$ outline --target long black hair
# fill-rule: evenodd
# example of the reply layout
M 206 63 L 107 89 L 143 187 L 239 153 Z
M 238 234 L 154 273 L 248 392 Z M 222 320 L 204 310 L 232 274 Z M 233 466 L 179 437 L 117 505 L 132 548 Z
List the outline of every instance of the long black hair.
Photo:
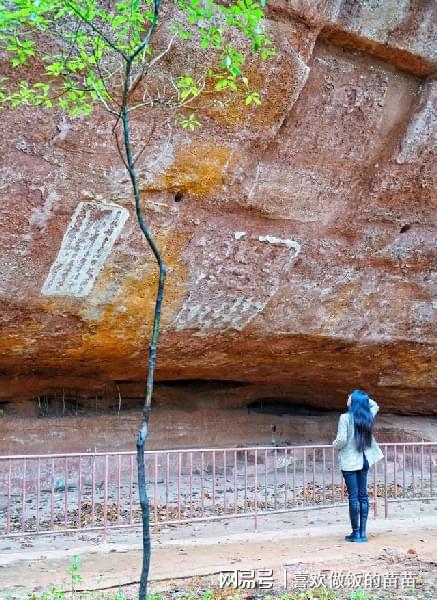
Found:
M 349 409 L 349 412 L 352 417 L 352 421 L 354 425 L 354 438 L 357 449 L 361 452 L 370 447 L 372 441 L 373 417 L 370 410 L 369 397 L 363 390 L 354 390 L 351 394 L 351 401 Z

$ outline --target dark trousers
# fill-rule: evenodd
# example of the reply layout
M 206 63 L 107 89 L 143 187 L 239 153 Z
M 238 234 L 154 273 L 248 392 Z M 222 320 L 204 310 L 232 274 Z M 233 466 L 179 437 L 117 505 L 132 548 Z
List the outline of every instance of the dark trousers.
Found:
M 364 461 L 362 470 L 350 471 L 342 471 L 343 476 L 345 481 L 348 493 L 349 502 L 363 502 L 368 500 L 367 485 L 367 480 L 369 468 L 369 464 L 364 453 L 363 454 Z

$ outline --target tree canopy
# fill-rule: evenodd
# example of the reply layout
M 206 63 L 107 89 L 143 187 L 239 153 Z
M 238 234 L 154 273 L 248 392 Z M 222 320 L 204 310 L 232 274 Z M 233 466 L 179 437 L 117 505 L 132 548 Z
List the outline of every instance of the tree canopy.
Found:
M 263 28 L 264 1 L 244 0 L 231 1 L 221 0 L 116 0 L 0 0 L 0 47 L 7 53 L 13 72 L 0 78 L 0 105 L 18 106 L 22 104 L 49 108 L 58 107 L 72 116 L 87 116 L 99 102 L 110 112 L 119 113 L 124 91 L 123 66 L 130 62 L 129 100 L 137 90 L 129 110 L 158 105 L 174 108 L 189 108 L 191 102 L 203 92 L 242 91 L 246 105 L 261 103 L 259 91 L 252 89 L 245 70 L 248 54 L 253 53 L 265 59 L 274 54 L 271 43 Z M 153 85 L 160 62 L 176 43 L 184 44 L 188 53 L 207 52 L 199 70 L 199 61 L 174 63 L 167 74 L 168 80 L 165 94 Z M 192 129 L 201 123 L 194 112 L 189 115 L 185 109 L 181 122 L 183 126 Z M 161 35 L 156 35 L 160 29 L 166 31 Z

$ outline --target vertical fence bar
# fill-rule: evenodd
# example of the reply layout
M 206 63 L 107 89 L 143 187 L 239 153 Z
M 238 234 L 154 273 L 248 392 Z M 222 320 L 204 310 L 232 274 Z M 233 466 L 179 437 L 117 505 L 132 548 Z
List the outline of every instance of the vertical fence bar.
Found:
M 254 521 L 256 531 L 258 528 L 258 451 L 255 447 L 254 466 L 254 483 L 255 487 L 254 508 L 255 514 Z
M 215 513 L 216 507 L 216 454 L 214 450 L 212 453 L 212 500 L 213 510 Z
M 51 460 L 51 475 L 50 498 L 50 529 L 53 530 L 54 528 L 54 507 L 55 485 L 55 460 L 53 457 Z
M 414 443 L 411 447 L 412 451 L 411 453 L 412 455 L 411 459 L 412 467 L 411 465 L 412 479 L 412 498 L 416 497 L 415 496 L 415 446 Z
M 332 470 L 331 475 L 332 495 L 332 504 L 335 504 L 335 452 L 333 446 L 331 449 L 331 460 Z
M 224 449 L 223 452 L 223 509 L 225 515 L 227 512 L 227 464 L 226 453 L 226 449 Z
M 181 481 L 182 461 L 182 457 L 181 452 L 178 452 L 178 469 L 177 490 L 177 496 L 178 516 L 178 520 L 181 521 Z
M 170 475 L 170 453 L 166 451 L 166 487 L 165 491 L 166 517 L 166 521 L 169 521 L 169 497 Z
M 296 503 L 296 457 L 295 448 L 292 449 L 293 457 L 293 472 L 292 476 L 293 486 L 293 504 L 295 507 Z
M 248 464 L 247 457 L 247 450 L 245 450 L 244 453 L 244 512 L 247 512 L 247 468 Z
M 407 497 L 406 482 L 406 447 L 407 446 L 403 445 L 403 479 L 402 477 L 403 485 L 403 497 L 405 498 Z
M 9 533 L 11 532 L 11 507 L 12 485 L 12 459 L 9 459 L 8 472 L 8 481 L 7 504 L 7 519 L 6 532 Z
M 397 498 L 397 445 L 394 445 L 394 497 Z
M 129 459 L 129 523 L 132 524 L 133 520 L 133 486 L 134 456 L 130 454 Z
M 95 507 L 95 499 L 96 477 L 96 456 L 97 455 L 93 454 L 91 460 L 91 521 L 93 528 L 96 522 Z
M 189 457 L 189 477 L 190 503 L 190 517 L 192 520 L 193 516 L 193 454 L 194 453 L 190 452 Z
M 306 505 L 306 447 L 304 447 L 303 450 L 303 477 L 302 481 L 303 493 L 303 504 Z
M 420 484 L 421 496 L 422 498 L 424 495 L 424 447 L 422 443 L 420 450 L 420 464 L 421 480 Z
M 22 510 L 21 529 L 24 533 L 25 529 L 25 525 L 26 505 L 26 467 L 27 469 L 26 459 L 23 459 L 23 468 L 22 489 Z
M 81 513 L 82 507 L 82 456 L 79 456 L 78 461 L 79 472 L 78 475 L 78 512 L 77 525 L 78 529 L 81 529 L 81 525 L 82 517 Z
M 237 514 L 238 510 L 238 494 L 237 475 L 237 470 L 238 466 L 237 459 L 237 451 L 235 448 L 233 452 L 234 456 L 234 513 Z
M 323 447 L 322 452 L 322 488 L 323 500 L 323 504 L 325 504 L 326 500 L 326 485 L 325 481 L 326 471 L 326 460 L 325 447 Z
M 429 453 L 430 471 L 430 497 L 433 497 L 433 446 L 429 445 Z
M 64 520 L 65 528 L 68 528 L 68 459 L 69 458 L 65 457 L 64 462 Z
M 37 486 L 36 495 L 36 531 L 40 531 L 40 498 L 41 472 L 41 468 L 40 457 L 38 457 L 37 460 L 37 477 L 36 488 Z
M 373 470 L 373 486 L 374 506 L 374 518 L 378 517 L 377 516 L 377 463 L 374 463 Z
M 285 468 L 284 475 L 285 495 L 284 502 L 285 500 L 285 508 L 289 507 L 288 506 L 288 451 L 286 447 L 284 450 L 284 460 Z
M 158 455 L 156 452 L 154 455 L 154 521 L 156 525 L 158 522 Z
M 315 468 L 316 462 L 316 450 L 317 449 L 313 448 L 313 504 L 316 505 L 316 466 Z
M 105 460 L 104 483 L 104 501 L 103 512 L 104 530 L 106 534 L 108 525 L 108 489 L 109 467 L 108 461 L 109 457 L 107 453 L 105 456 Z
M 268 507 L 268 452 L 266 448 L 264 451 L 264 494 L 265 510 L 267 513 Z
M 387 478 L 387 456 L 389 448 L 387 445 L 386 450 L 386 451 L 384 455 L 384 515 L 386 519 L 388 516 L 388 499 Z
M 277 449 L 275 446 L 274 453 L 274 503 L 273 501 L 274 506 L 274 510 L 277 510 L 277 459 Z
M 201 455 L 201 515 L 203 518 L 205 513 L 204 496 L 204 453 L 202 450 Z
M 118 525 L 120 522 L 120 513 L 121 491 L 121 456 L 119 453 L 117 456 L 117 465 L 116 498 L 116 502 L 117 508 L 116 506 L 117 515 L 116 519 Z

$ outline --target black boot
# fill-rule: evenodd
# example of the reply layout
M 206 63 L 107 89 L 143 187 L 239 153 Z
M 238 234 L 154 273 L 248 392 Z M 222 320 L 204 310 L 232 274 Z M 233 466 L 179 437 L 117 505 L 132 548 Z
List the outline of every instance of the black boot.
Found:
M 369 508 L 368 498 L 364 500 L 360 501 L 360 535 L 362 542 L 367 542 L 366 531 L 366 527 Z
M 349 512 L 352 529 L 352 533 L 344 538 L 346 541 L 355 542 L 363 542 L 360 535 L 359 520 L 360 510 L 360 506 L 358 501 L 353 502 L 349 501 Z

